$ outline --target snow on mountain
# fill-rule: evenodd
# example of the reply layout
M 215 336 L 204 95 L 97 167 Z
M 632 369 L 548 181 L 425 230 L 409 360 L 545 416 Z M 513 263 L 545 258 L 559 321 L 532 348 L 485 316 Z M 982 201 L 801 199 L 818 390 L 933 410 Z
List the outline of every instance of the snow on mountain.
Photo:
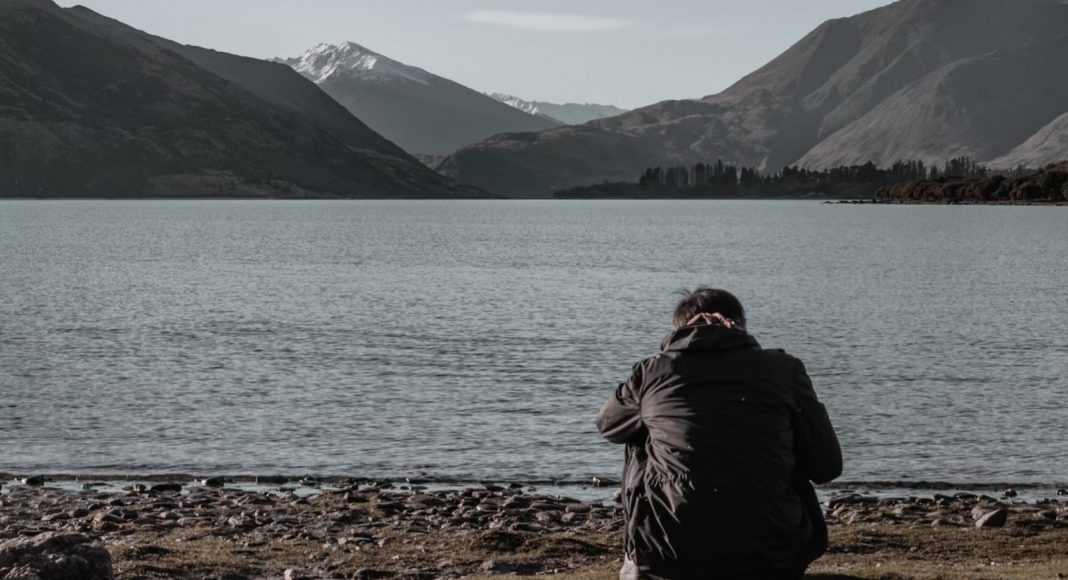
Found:
M 603 105 L 591 103 L 569 103 L 561 104 L 539 101 L 529 101 L 510 95 L 502 93 L 486 93 L 491 97 L 501 102 L 530 114 L 553 120 L 569 125 L 578 125 L 593 120 L 611 117 L 628 112 L 626 110 L 610 105 Z
M 339 45 L 323 43 L 306 52 L 298 58 L 281 60 L 301 74 L 319 84 L 334 78 L 352 76 L 367 80 L 405 80 L 427 85 L 433 76 L 425 70 L 398 62 L 352 42 L 344 42 Z
M 542 115 L 539 105 L 540 103 L 524 100 L 514 96 L 502 93 L 487 93 L 487 95 L 495 99 L 508 105 L 526 112 L 533 115 Z
M 304 77 L 282 65 L 178 43 L 157 37 L 82 7 L 61 8 L 49 0 L 0 0 L 0 181 L 0 197 L 320 197 L 479 197 L 482 193 L 441 177 L 360 121 Z
M 496 134 L 539 131 L 558 126 L 561 122 L 523 112 L 467 87 L 422 69 L 399 62 L 352 42 L 344 42 L 339 45 L 321 44 L 296 58 L 278 60 L 309 79 L 368 126 L 408 152 L 427 159 L 442 156 Z
M 718 159 L 771 172 L 795 165 L 818 169 L 871 162 L 884 167 L 900 160 L 916 159 L 938 164 L 960 156 L 1011 163 L 1055 159 L 1064 143 L 1059 137 L 1065 125 L 1052 122 L 1065 112 L 1068 94 L 1068 6 L 1062 0 L 900 0 L 893 4 L 822 24 L 775 59 L 722 92 L 696 100 L 664 101 L 610 118 L 548 130 L 535 135 L 499 135 L 457 151 L 433 167 L 454 178 L 505 195 L 546 196 L 559 189 L 608 181 L 634 181 L 636 168 L 707 162 Z

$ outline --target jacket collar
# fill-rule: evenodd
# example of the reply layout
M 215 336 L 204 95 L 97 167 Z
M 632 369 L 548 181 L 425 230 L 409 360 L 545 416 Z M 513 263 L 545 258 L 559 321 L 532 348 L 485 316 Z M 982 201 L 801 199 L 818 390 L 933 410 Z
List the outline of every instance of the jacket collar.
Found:
M 759 342 L 746 332 L 738 329 L 729 329 L 720 325 L 696 325 L 683 327 L 674 331 L 663 340 L 661 350 L 665 352 L 723 350 L 742 348 L 760 348 Z

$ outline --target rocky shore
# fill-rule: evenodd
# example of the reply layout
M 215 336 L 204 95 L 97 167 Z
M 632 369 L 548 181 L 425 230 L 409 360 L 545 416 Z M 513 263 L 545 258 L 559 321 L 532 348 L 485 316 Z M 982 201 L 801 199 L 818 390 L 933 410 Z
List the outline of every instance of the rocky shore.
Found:
M 529 575 L 556 574 L 579 578 L 604 578 L 617 565 L 621 511 L 613 502 L 585 502 L 546 494 L 518 485 L 431 491 L 420 486 L 370 482 L 329 485 L 304 480 L 302 489 L 316 489 L 308 496 L 283 483 L 259 490 L 231 489 L 221 477 L 188 484 L 172 482 L 130 485 L 122 491 L 102 491 L 90 483 L 80 490 L 50 487 L 43 478 L 5 487 L 0 497 L 0 578 L 49 578 L 47 571 L 31 575 L 33 562 L 26 554 L 30 540 L 53 547 L 69 542 L 90 544 L 80 549 L 91 554 L 96 541 L 107 550 L 118 578 L 452 578 L 506 574 Z M 1068 496 L 1030 502 L 1016 501 L 1010 489 L 998 497 L 968 493 L 927 497 L 881 498 L 861 493 L 838 493 L 825 503 L 836 546 L 821 565 L 840 572 L 885 548 L 908 550 L 892 542 L 880 547 L 872 534 L 918 534 L 918 545 L 902 554 L 924 555 L 923 537 L 958 537 L 970 542 L 990 530 L 1009 538 L 1026 538 L 1061 547 L 1068 544 Z M 1059 567 L 1053 554 L 1035 561 Z

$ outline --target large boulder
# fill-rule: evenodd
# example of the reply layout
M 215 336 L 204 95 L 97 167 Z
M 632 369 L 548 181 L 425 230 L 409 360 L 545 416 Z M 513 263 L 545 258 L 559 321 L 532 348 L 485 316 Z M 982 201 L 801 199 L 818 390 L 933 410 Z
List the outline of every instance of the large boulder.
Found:
M 0 580 L 111 580 L 115 578 L 110 555 L 100 543 L 82 534 L 51 532 L 31 537 L 14 538 L 0 544 Z

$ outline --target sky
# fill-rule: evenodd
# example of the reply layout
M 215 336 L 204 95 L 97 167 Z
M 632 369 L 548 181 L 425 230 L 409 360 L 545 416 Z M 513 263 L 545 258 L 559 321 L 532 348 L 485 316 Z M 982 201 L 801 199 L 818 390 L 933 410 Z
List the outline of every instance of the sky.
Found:
M 852 15 L 889 3 L 889 0 L 274 0 L 60 0 L 62 6 L 82 5 L 145 31 L 180 42 L 258 58 L 293 57 L 322 42 L 353 41 L 396 60 L 425 69 L 479 91 L 508 93 L 525 99 L 555 102 L 592 102 L 634 108 L 668 99 L 697 98 L 718 92 L 775 57 L 825 20 Z

